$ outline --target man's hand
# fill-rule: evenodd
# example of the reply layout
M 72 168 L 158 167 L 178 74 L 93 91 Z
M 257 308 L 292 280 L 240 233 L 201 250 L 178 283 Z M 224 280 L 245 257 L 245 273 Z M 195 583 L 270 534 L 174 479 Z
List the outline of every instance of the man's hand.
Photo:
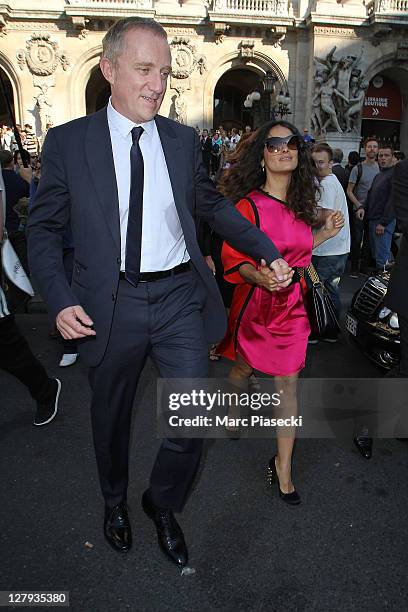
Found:
M 380 236 L 384 234 L 385 230 L 385 226 L 384 226 L 381 224 L 377 224 L 376 229 L 375 227 L 375 232 L 377 236 Z
M 89 336 L 95 336 L 96 332 L 90 328 L 93 324 L 93 322 L 80 305 L 74 305 L 66 308 L 59 312 L 56 318 L 56 325 L 63 338 L 67 340 L 83 338 Z
M 266 261 L 262 259 L 260 268 L 257 273 L 260 274 L 259 280 L 257 284 L 264 287 L 270 291 L 278 291 L 283 288 L 285 288 L 291 284 L 293 275 L 294 275 L 294 270 L 290 269 L 287 280 L 282 281 L 278 281 L 276 273 L 267 266 Z
M 292 278 L 289 276 L 292 269 L 287 263 L 284 259 L 280 258 L 273 261 L 270 265 L 271 270 L 275 271 L 276 279 L 281 283 L 285 283 L 288 279 Z M 262 260 L 261 264 L 262 266 L 262 262 L 265 260 Z M 286 286 L 288 285 L 283 285 Z
M 364 218 L 365 214 L 365 209 L 363 208 L 361 208 L 357 210 L 355 214 L 356 218 L 360 220 L 361 222 Z

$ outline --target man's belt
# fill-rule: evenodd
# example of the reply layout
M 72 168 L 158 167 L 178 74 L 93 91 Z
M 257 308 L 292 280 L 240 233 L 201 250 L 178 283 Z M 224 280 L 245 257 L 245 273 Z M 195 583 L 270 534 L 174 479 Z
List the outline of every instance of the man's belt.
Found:
M 140 273 L 139 278 L 139 282 L 154 282 L 158 280 L 163 279 L 175 275 L 183 273 L 191 269 L 190 262 L 182 263 L 171 269 L 162 271 L 150 272 L 144 272 Z M 126 280 L 125 272 L 120 271 L 120 280 Z

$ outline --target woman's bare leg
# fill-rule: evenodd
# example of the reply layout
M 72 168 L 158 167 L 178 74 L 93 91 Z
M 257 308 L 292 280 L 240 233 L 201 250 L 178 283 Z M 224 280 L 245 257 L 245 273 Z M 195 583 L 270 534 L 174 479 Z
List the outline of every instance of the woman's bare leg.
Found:
M 277 445 L 276 468 L 280 488 L 283 493 L 290 493 L 295 490 L 291 477 L 291 464 L 295 435 L 291 435 L 291 430 L 287 429 L 285 435 L 281 435 L 277 434 Z M 282 413 L 279 411 L 279 416 L 286 418 L 293 416 L 297 417 L 297 385 L 298 373 L 290 376 L 275 376 L 275 385 L 277 390 L 280 394 Z
M 241 390 L 247 390 L 248 380 L 253 371 L 252 367 L 248 365 L 242 357 L 238 354 L 236 354 L 236 361 L 229 374 L 229 380 L 233 382 L 234 386 L 237 386 Z M 228 417 L 236 419 L 240 416 L 240 409 L 238 404 L 231 403 L 231 404 L 228 408 Z M 239 425 L 229 425 L 225 427 L 229 431 L 235 432 L 239 430 Z

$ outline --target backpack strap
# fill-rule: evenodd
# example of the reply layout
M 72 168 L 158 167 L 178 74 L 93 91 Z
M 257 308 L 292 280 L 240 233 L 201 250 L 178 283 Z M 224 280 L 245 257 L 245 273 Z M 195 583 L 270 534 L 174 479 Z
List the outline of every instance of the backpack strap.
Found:
M 360 161 L 357 165 L 357 179 L 355 185 L 354 183 L 353 194 L 361 179 L 363 171 L 362 164 Z

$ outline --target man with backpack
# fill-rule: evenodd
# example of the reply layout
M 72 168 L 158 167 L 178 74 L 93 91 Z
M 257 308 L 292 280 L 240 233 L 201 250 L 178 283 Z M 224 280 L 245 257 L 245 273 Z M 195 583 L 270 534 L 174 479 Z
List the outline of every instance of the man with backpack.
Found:
M 378 140 L 374 137 L 369 137 L 364 141 L 365 160 L 354 167 L 351 171 L 347 191 L 347 195 L 353 206 L 353 210 L 354 214 L 351 223 L 353 225 L 351 251 L 351 271 L 350 276 L 354 278 L 358 278 L 364 247 L 364 232 L 365 228 L 364 217 L 364 206 L 367 196 L 369 190 L 375 177 L 380 171 L 377 161 L 378 147 Z M 367 232 L 366 241 L 369 250 L 368 234 Z

